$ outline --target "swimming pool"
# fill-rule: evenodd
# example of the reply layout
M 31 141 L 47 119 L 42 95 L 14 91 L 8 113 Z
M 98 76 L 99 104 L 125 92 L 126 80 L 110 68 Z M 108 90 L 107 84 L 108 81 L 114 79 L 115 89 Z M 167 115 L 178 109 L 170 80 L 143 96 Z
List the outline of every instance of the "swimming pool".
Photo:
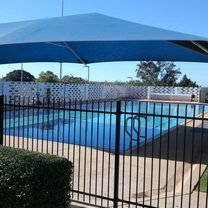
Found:
M 4 130 L 5 134 L 14 136 L 54 141 L 80 145 L 101 149 L 113 151 L 115 148 L 116 122 L 116 102 L 99 102 L 97 103 L 92 103 L 72 105 L 68 108 L 62 109 L 52 108 L 48 109 L 38 108 L 19 108 L 6 111 L 4 117 Z M 193 118 L 207 110 L 207 106 L 187 104 L 142 102 L 124 101 L 121 104 L 120 140 L 120 150 L 125 151 L 137 145 L 142 145 L 146 142 L 148 142 L 171 129 L 185 122 L 186 121 L 185 117 Z M 138 122 L 137 118 L 133 124 L 133 120 L 128 118 L 138 116 L 138 114 L 142 116 Z M 140 138 L 138 138 L 137 132 L 138 128 L 140 131 Z M 128 122 L 125 122 L 127 118 Z

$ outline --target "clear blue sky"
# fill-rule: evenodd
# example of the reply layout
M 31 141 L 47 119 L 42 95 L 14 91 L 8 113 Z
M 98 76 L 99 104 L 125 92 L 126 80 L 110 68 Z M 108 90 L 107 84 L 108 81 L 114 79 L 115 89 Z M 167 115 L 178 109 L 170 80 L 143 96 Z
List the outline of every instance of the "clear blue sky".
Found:
M 208 4 L 208 0 L 176 0 L 172 1 L 164 0 L 146 0 L 144 1 L 134 0 L 69 0 L 64 0 L 64 15 L 69 15 L 96 12 L 135 22 L 172 30 L 201 36 L 208 37 L 208 17 L 207 12 Z M 61 16 L 61 4 L 62 0 L 0 0 L 0 23 L 10 22 L 43 18 Z M 135 71 L 137 62 L 116 62 L 112 63 L 108 63 L 90 64 L 90 80 L 103 80 L 114 81 L 116 80 L 127 81 L 129 76 L 136 80 Z M 185 74 L 202 86 L 208 86 L 208 63 L 182 63 L 176 62 L 176 65 L 181 68 L 182 74 Z M 59 64 L 53 63 L 35 63 L 31 64 L 24 64 L 24 69 L 28 71 L 37 77 L 41 71 L 51 70 L 59 76 Z M 63 64 L 63 75 L 71 74 L 85 78 L 87 78 L 87 70 L 82 65 L 74 64 Z M 8 65 L 0 65 L 0 76 L 4 76 L 10 71 L 20 68 L 20 64 L 10 64 Z

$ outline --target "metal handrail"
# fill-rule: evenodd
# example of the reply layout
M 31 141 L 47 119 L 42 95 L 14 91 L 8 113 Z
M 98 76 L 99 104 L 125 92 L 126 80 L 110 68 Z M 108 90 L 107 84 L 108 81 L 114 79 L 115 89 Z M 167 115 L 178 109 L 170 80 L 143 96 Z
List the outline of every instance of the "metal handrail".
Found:
M 140 128 L 141 122 L 141 118 L 145 119 L 145 120 L 147 119 L 146 116 L 138 115 L 136 115 L 132 117 L 127 117 L 129 118 L 125 119 L 124 128 L 125 131 L 130 138 L 131 143 L 133 141 L 137 141 L 138 144 L 140 142 L 140 138 L 142 137 L 145 138 L 146 136 L 147 135 L 141 136 Z M 128 128 L 128 121 L 131 120 L 134 132 L 136 132 L 137 136 L 136 140 L 134 137 L 133 139 L 132 131 L 129 131 Z M 138 122 L 138 128 L 136 128 L 136 119 Z

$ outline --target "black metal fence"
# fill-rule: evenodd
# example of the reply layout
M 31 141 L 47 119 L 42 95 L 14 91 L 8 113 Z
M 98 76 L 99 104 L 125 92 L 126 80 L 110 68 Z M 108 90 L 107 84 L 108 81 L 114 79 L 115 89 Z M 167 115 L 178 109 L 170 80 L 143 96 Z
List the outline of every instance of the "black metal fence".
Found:
M 74 170 L 72 199 L 102 207 L 207 207 L 208 199 L 208 176 L 207 172 L 208 156 L 208 106 L 197 104 L 171 103 L 166 102 L 122 101 L 79 101 L 63 100 L 58 102 L 54 100 L 43 100 L 43 103 L 23 97 L 0 97 L 0 143 L 4 145 L 52 154 L 66 157 L 74 163 Z

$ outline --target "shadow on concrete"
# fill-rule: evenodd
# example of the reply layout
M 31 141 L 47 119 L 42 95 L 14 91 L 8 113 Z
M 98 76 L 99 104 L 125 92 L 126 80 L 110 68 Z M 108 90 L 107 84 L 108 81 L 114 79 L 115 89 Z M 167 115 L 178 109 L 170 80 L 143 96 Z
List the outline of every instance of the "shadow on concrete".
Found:
M 132 150 L 127 152 L 125 155 L 140 156 L 150 158 L 167 159 L 176 161 L 180 161 L 190 163 L 195 163 L 208 164 L 208 128 L 202 127 L 200 126 L 193 128 L 194 125 L 189 124 L 189 126 L 182 125 L 177 127 L 173 130 L 171 130 L 165 134 L 158 138 L 153 141 L 146 144 L 141 147 L 132 149 Z

